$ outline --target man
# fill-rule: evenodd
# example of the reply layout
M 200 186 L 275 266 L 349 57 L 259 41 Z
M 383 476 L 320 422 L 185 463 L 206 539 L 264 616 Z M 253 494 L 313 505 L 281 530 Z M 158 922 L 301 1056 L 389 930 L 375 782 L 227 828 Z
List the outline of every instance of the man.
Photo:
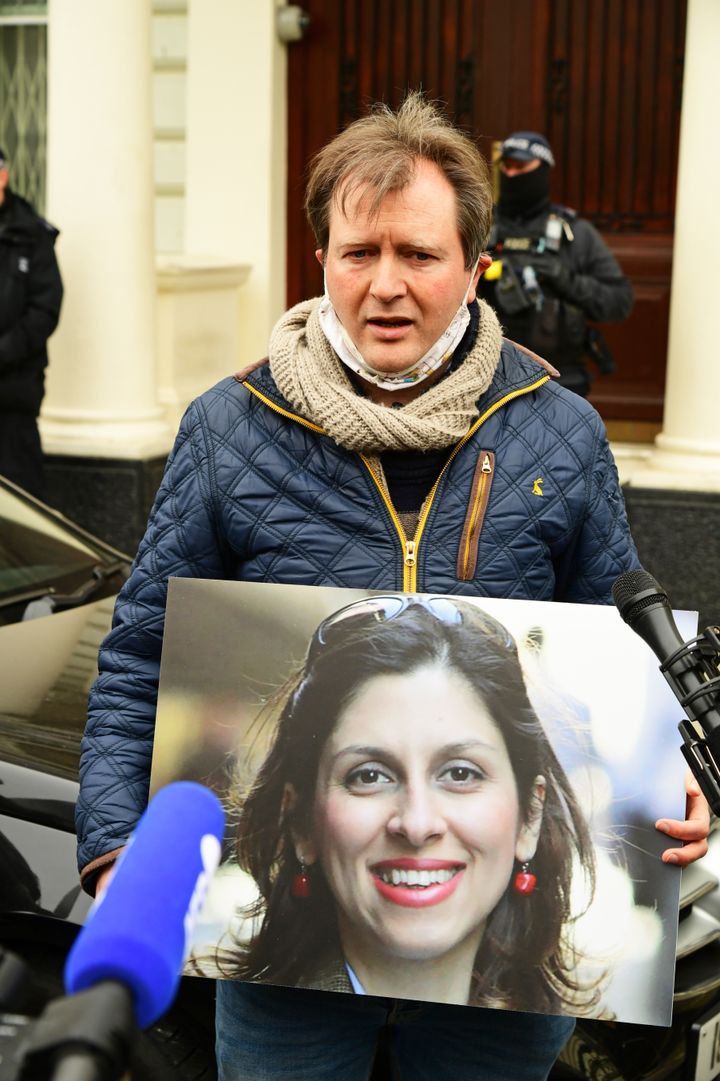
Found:
M 131 576 L 117 603 L 114 629 L 103 645 L 83 748 L 78 808 L 79 862 L 86 889 L 101 889 L 147 799 L 168 575 L 379 589 L 608 603 L 615 576 L 638 563 L 603 426 L 593 408 L 553 383 L 547 369 L 503 339 L 493 310 L 475 299 L 493 207 L 487 167 L 474 144 L 417 94 L 410 94 L 396 114 L 384 106 L 352 124 L 321 151 L 313 165 L 305 202 L 326 276 L 326 294 L 287 311 L 271 334 L 269 357 L 210 390 L 190 407 L 183 422 Z M 573 1026 L 568 1018 L 422 1005 L 222 981 L 218 985 L 218 1062 L 221 1080 L 366 1081 L 380 1028 L 390 1021 L 401 1078 L 453 1077 L 454 1081 L 542 1081 Z M 704 853 L 708 808 L 693 789 L 686 822 L 664 822 L 662 830 L 686 843 L 665 856 L 682 865 Z
M 614 369 L 612 357 L 599 329 L 588 322 L 622 321 L 629 315 L 633 302 L 632 287 L 596 229 L 570 209 L 550 202 L 550 169 L 555 165 L 552 151 L 544 134 L 520 131 L 507 136 L 501 148 L 499 197 L 489 243 L 494 262 L 482 282 L 478 293 L 495 308 L 508 337 L 544 357 L 560 370 L 560 383 L 582 396 L 588 395 L 592 378 L 585 362 L 589 356 L 604 374 Z
M 31 205 L 10 188 L 8 164 L 5 154 L 0 149 L 0 473 L 41 499 L 44 495 L 43 462 L 37 419 L 44 393 L 44 373 L 48 360 L 46 344 L 58 323 L 63 293 L 63 288 L 54 250 L 58 230 L 36 214 Z

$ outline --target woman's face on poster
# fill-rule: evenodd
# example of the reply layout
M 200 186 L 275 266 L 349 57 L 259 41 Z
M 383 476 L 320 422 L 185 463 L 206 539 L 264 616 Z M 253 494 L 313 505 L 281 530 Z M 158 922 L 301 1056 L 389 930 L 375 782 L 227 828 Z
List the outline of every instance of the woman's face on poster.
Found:
M 475 956 L 487 919 L 508 887 L 516 862 L 530 860 L 535 852 L 541 817 L 544 781 L 536 777 L 529 822 L 523 823 L 516 783 L 504 738 L 484 704 L 463 675 L 433 665 L 402 675 L 375 676 L 362 685 L 342 712 L 321 754 L 310 836 L 296 838 L 298 853 L 309 865 L 319 860 L 337 904 L 341 939 L 346 956 L 420 960 Z

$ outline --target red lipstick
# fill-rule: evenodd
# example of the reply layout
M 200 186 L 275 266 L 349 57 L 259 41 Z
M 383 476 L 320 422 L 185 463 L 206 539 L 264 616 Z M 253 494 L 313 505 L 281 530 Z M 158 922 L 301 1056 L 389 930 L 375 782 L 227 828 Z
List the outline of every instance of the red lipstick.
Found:
M 377 862 L 371 869 L 374 885 L 381 896 L 392 903 L 405 907 L 418 908 L 432 906 L 440 903 L 452 895 L 460 883 L 465 867 L 463 862 L 434 859 L 405 857 Z

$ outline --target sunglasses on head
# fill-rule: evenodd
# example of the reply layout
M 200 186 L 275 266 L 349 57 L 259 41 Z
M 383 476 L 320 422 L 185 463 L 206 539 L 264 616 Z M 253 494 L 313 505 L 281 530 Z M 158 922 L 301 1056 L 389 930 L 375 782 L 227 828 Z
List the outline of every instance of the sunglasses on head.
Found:
M 366 623 L 383 624 L 393 620 L 412 607 L 422 608 L 440 622 L 449 626 L 464 626 L 481 632 L 503 648 L 516 651 L 514 639 L 503 625 L 466 599 L 460 600 L 450 596 L 435 596 L 425 597 L 415 594 L 393 594 L 364 598 L 341 608 L 323 620 L 316 630 L 308 648 L 306 667 L 310 667 L 324 647 L 331 645 L 334 636 L 341 627 L 344 632 L 350 631 L 355 623 L 360 630 Z

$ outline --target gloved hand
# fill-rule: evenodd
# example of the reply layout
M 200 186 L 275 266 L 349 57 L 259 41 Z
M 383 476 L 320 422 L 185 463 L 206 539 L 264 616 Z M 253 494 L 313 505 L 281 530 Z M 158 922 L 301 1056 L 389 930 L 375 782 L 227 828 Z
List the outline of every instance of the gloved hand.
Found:
M 541 254 L 532 260 L 538 280 L 544 285 L 550 286 L 557 295 L 565 299 L 572 300 L 573 294 L 574 276 L 567 266 L 558 258 Z

